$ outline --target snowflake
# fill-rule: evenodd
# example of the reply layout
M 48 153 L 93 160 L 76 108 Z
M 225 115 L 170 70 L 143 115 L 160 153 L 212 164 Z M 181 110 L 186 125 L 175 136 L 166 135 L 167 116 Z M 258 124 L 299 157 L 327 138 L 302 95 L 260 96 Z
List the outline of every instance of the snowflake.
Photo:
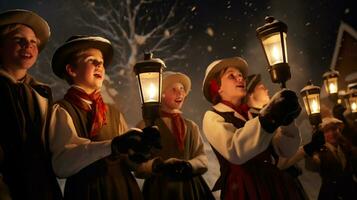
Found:
M 170 32 L 167 28 L 164 32 L 164 37 L 167 38 L 170 36 Z
M 310 26 L 312 24 L 310 22 L 306 22 L 305 25 L 306 26 Z
M 194 6 L 191 8 L 191 12 L 195 11 L 196 10 L 196 6 Z
M 349 7 L 348 9 L 347 7 L 344 12 L 346 14 L 348 14 L 350 11 Z
M 212 52 L 213 49 L 211 45 L 208 45 L 207 47 L 207 51 L 210 52 Z
M 213 37 L 214 35 L 214 30 L 210 27 L 209 26 L 206 30 L 206 32 L 209 36 Z

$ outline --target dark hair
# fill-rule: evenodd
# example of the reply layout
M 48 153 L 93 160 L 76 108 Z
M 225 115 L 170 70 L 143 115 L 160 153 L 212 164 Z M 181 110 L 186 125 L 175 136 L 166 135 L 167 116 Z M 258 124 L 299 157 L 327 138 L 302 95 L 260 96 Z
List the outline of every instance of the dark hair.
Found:
M 87 49 L 83 50 L 81 49 L 80 51 L 76 51 L 71 53 L 66 59 L 67 62 L 66 67 L 68 63 L 71 67 L 76 68 L 77 66 L 79 56 Z M 72 85 L 74 83 L 71 76 L 68 73 L 66 69 L 65 70 L 63 77 L 66 82 L 70 85 Z

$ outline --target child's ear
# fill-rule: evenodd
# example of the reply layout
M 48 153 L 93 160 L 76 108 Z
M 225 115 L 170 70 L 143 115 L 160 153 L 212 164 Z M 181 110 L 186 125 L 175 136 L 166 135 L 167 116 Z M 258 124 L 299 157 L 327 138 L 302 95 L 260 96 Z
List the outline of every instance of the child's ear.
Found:
M 76 77 L 77 74 L 76 73 L 72 65 L 71 64 L 67 64 L 66 67 L 67 74 L 72 77 Z

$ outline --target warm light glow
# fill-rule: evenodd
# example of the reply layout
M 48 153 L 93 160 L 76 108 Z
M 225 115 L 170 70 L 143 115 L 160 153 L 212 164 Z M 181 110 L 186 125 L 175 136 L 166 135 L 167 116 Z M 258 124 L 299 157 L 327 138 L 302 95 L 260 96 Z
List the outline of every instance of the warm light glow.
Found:
M 263 45 L 270 65 L 274 65 L 279 63 L 283 63 L 284 62 L 282 46 L 281 47 L 281 42 L 280 33 L 274 33 L 262 39 Z M 283 32 L 284 46 L 285 50 L 285 54 L 286 62 L 288 62 L 287 59 L 286 37 L 286 36 L 285 32 L 284 34 Z
M 149 101 L 154 99 L 157 95 L 157 91 L 158 92 L 153 83 L 150 83 L 150 87 L 149 85 L 148 90 Z
M 325 86 L 326 92 L 330 94 L 334 94 L 338 92 L 338 84 L 337 80 L 338 81 L 337 77 L 330 77 L 326 79 L 325 80 Z
M 159 89 L 160 83 L 160 77 L 159 79 L 160 74 L 157 72 L 149 72 L 147 73 L 142 73 L 138 76 L 140 76 L 141 86 L 141 93 L 143 102 L 141 103 L 156 102 L 160 102 L 160 97 L 159 93 L 160 87 Z
M 333 93 L 337 93 L 337 88 L 336 84 L 332 83 L 330 83 L 329 86 L 329 90 L 331 94 Z
M 357 112 L 357 106 L 356 102 L 354 102 L 351 104 L 351 108 L 352 112 Z
M 319 113 L 320 108 L 319 107 L 318 103 L 317 102 L 315 99 L 313 99 L 311 105 L 310 104 L 311 108 L 311 114 Z
M 273 46 L 272 53 L 272 55 L 275 60 L 279 60 L 281 57 L 281 55 L 277 47 L 275 46 Z
M 306 96 L 303 97 L 303 100 L 307 114 L 309 115 L 313 114 L 317 114 L 320 113 L 320 107 L 319 94 L 308 94 L 306 98 Z

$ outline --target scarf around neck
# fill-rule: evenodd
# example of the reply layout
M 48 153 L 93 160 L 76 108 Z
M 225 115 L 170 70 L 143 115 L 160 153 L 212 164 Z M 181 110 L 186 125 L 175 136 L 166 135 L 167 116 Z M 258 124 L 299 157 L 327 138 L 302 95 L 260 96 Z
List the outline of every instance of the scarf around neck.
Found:
M 101 128 L 106 124 L 106 117 L 107 107 L 105 103 L 103 101 L 100 91 L 94 91 L 93 93 L 89 94 L 79 88 L 75 87 L 71 87 L 67 92 L 64 97 L 64 99 L 68 101 L 68 102 L 77 106 L 81 109 L 87 112 L 91 112 L 92 117 L 91 128 L 89 135 L 92 138 L 96 136 Z M 89 101 L 93 103 L 90 105 L 84 101 L 83 100 Z
M 184 145 L 185 129 L 184 120 L 181 115 L 180 113 L 170 113 L 163 111 L 161 111 L 161 116 L 163 117 L 167 117 L 171 119 L 171 124 L 173 129 L 173 133 L 176 138 L 177 143 L 180 150 L 183 151 L 184 149 Z
M 237 106 L 238 105 L 235 105 L 228 101 L 222 100 L 221 99 L 221 103 L 222 103 L 228 106 L 234 110 L 241 115 L 247 120 L 249 119 L 248 115 L 249 107 L 247 104 L 241 104 Z

